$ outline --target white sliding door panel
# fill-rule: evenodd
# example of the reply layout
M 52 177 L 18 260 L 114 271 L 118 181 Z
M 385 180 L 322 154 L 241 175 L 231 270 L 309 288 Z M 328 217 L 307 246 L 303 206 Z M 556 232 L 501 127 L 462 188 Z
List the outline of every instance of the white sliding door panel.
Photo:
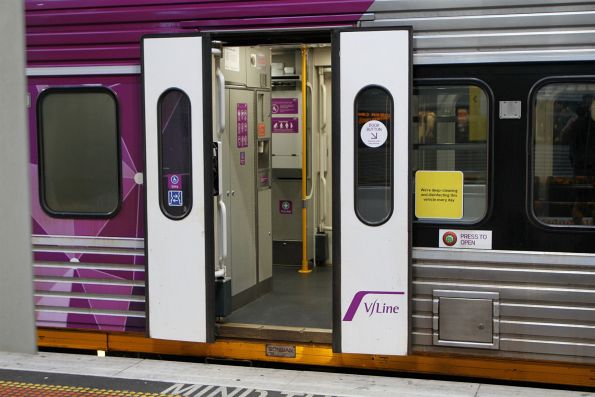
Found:
M 205 46 L 210 46 L 203 36 L 169 37 L 152 37 L 143 39 L 143 61 L 146 163 L 145 178 L 146 183 L 147 217 L 148 305 L 149 336 L 155 338 L 184 341 L 206 342 L 211 339 L 211 313 L 207 306 L 213 304 L 208 300 L 213 265 L 208 259 L 212 249 L 211 229 L 207 225 L 204 211 L 209 212 L 211 203 L 205 203 L 205 187 L 210 179 L 206 173 L 204 154 L 205 134 L 211 135 L 211 131 L 204 131 L 205 117 L 211 117 L 211 113 L 203 111 L 205 94 L 211 92 L 211 82 L 204 79 L 203 67 L 210 69 L 210 57 L 205 63 Z
M 340 322 L 340 348 L 342 352 L 375 354 L 404 355 L 408 353 L 409 314 L 408 310 L 409 258 L 409 116 L 411 81 L 410 30 L 368 30 L 341 31 L 337 33 L 339 49 L 335 40 L 333 50 L 338 51 L 340 107 L 340 170 L 335 170 L 340 183 L 340 298 Z

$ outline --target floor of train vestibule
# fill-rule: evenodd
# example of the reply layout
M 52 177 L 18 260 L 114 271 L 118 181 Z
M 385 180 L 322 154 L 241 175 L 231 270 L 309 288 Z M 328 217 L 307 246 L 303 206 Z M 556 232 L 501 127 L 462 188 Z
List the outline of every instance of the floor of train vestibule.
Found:
M 395 376 L 363 375 L 339 373 L 235 366 L 117 357 L 107 357 L 43 352 L 35 355 L 11 353 L 0 353 L 0 396 L 27 397 L 156 396 L 217 397 L 263 397 L 383 396 L 419 397 L 595 397 L 595 393 L 552 389 L 496 385 L 470 382 L 441 381 L 429 379 L 403 378 Z
M 273 265 L 273 290 L 250 303 L 238 309 L 224 319 L 226 323 L 237 323 L 260 324 L 294 327 L 302 327 L 326 329 L 332 328 L 332 266 L 316 266 L 311 273 L 305 274 L 298 273 L 299 267 L 287 265 Z

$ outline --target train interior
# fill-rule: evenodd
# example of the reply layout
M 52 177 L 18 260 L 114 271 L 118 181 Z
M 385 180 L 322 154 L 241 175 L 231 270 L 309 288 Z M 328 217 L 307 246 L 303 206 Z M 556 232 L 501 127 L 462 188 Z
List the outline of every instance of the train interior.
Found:
M 221 107 L 213 106 L 213 119 L 225 118 L 214 123 L 214 141 L 219 143 L 219 174 L 221 190 L 215 206 L 216 254 L 216 311 L 219 336 L 271 336 L 271 333 L 309 330 L 317 341 L 330 341 L 332 322 L 332 235 L 331 201 L 332 194 L 331 141 L 331 48 L 329 44 L 291 45 L 268 46 L 221 46 L 213 59 L 213 103 L 225 102 Z M 225 95 L 220 97 L 224 79 Z
M 226 274 L 217 278 L 217 310 L 219 335 L 230 336 L 263 335 L 271 337 L 271 332 L 308 329 L 316 341 L 330 341 L 332 324 L 332 257 L 331 78 L 331 48 L 329 44 L 221 47 L 219 56 L 214 57 L 214 75 L 213 104 L 218 102 L 217 75 L 222 74 L 225 82 L 224 131 L 220 133 L 215 122 L 214 141 L 221 141 L 223 187 L 219 197 L 226 209 L 226 219 L 215 216 L 216 228 L 226 221 L 227 236 L 217 231 L 218 275 Z M 482 86 L 456 83 L 437 85 L 416 84 L 412 95 L 413 170 L 458 170 L 464 174 L 463 223 L 473 223 L 485 216 L 488 200 L 487 185 L 488 103 L 488 93 Z M 303 123 L 302 78 L 305 74 L 305 129 Z M 435 218 L 420 217 L 415 218 L 420 222 L 436 222 Z M 300 273 L 304 260 L 312 272 Z M 307 214 L 302 222 L 302 193 Z M 303 233 L 307 238 L 304 258 L 302 241 Z M 305 171 L 302 175 L 303 156 L 305 156 Z M 305 180 L 305 192 L 302 191 L 302 176 Z M 214 106 L 214 119 L 220 116 Z M 306 74 L 302 69 L 302 60 L 306 66 Z M 302 146 L 304 130 L 306 145 Z

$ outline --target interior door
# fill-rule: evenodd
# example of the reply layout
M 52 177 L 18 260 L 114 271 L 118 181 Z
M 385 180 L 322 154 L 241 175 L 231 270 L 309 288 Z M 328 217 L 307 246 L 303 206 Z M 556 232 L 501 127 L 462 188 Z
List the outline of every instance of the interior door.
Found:
M 198 34 L 181 36 L 151 36 L 143 38 L 143 67 L 146 171 L 145 175 L 146 195 L 146 238 L 145 245 L 147 266 L 148 328 L 150 337 L 171 340 L 202 342 L 213 342 L 214 320 L 214 269 L 212 165 L 213 160 L 211 118 L 211 50 L 208 36 Z
M 229 131 L 231 131 L 229 152 L 230 156 L 230 166 L 229 171 L 231 183 L 230 216 L 230 222 L 231 246 L 229 250 L 234 263 L 231 267 L 232 287 L 232 295 L 236 295 L 257 283 L 256 244 L 256 188 L 254 181 L 255 125 L 254 118 L 256 114 L 255 109 L 255 94 L 252 90 L 234 89 L 229 89 L 230 126 Z
M 333 33 L 333 171 L 333 232 L 334 296 L 333 325 L 334 349 L 339 352 L 397 355 L 408 354 L 409 316 L 409 270 L 410 266 L 409 141 L 411 78 L 411 29 L 404 28 L 385 30 L 342 30 Z

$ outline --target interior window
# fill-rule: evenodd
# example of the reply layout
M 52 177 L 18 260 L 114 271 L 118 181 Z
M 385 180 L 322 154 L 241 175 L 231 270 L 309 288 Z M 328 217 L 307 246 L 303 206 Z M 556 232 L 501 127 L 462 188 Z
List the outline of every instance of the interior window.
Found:
M 548 225 L 569 225 L 581 227 L 593 227 L 595 216 L 595 83 L 581 82 L 544 84 L 535 94 L 533 100 L 533 195 L 532 206 L 533 212 L 539 221 Z
M 422 85 L 414 87 L 412 109 L 413 170 L 461 171 L 464 177 L 463 198 L 463 217 L 459 220 L 448 219 L 443 221 L 451 223 L 456 222 L 472 223 L 477 222 L 485 216 L 487 209 L 489 116 L 489 104 L 488 97 L 484 89 L 476 85 L 468 84 L 456 85 Z M 417 219 L 428 222 L 441 222 L 435 219 L 430 220 Z
M 119 142 L 117 108 L 116 98 L 108 89 L 97 87 L 91 88 L 61 89 L 49 89 L 43 92 L 38 101 L 39 139 L 40 193 L 42 205 L 47 212 L 53 215 L 72 216 L 111 216 L 118 210 L 120 199 Z

